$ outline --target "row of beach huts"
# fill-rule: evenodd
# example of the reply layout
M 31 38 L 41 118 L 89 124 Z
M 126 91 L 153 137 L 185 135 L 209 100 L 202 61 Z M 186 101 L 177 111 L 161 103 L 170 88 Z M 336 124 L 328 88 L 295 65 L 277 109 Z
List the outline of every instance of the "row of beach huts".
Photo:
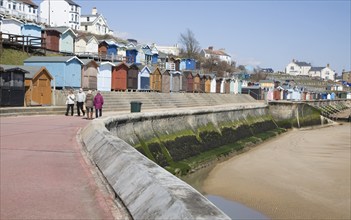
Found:
M 156 66 L 144 65 L 139 65 L 132 63 L 103 61 L 105 62 L 100 62 L 90 59 L 80 59 L 75 56 L 34 56 L 25 60 L 23 66 L 0 65 L 0 102 L 1 106 L 11 106 L 52 105 L 52 94 L 53 90 L 77 89 L 82 88 L 85 90 L 118 91 L 159 92 L 165 93 L 176 92 L 206 93 L 247 94 L 259 100 L 311 100 L 345 98 L 351 98 L 351 94 L 347 94 L 343 97 L 340 96 L 341 93 L 327 92 L 322 93 L 318 92 L 306 91 L 296 87 L 287 87 L 275 86 L 273 81 L 266 80 L 257 85 L 252 85 L 247 81 L 234 76 L 228 77 L 218 77 L 214 74 L 201 74 L 200 72 L 188 70 L 178 71 L 173 71 L 162 69 Z

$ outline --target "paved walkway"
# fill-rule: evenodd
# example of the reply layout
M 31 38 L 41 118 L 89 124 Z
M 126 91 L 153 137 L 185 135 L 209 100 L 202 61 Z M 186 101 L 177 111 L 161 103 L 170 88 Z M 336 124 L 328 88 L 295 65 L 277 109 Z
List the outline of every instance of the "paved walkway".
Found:
M 77 139 L 77 132 L 89 122 L 80 117 L 52 116 L 22 116 L 18 117 L 0 117 L 0 124 L 0 194 L 0 219 L 114 219 L 124 219 L 128 218 L 124 212 L 116 207 L 111 196 L 103 186 L 96 180 L 92 166 L 85 159 L 81 152 L 81 148 Z
M 98 178 L 94 168 L 84 156 L 81 145 L 77 139 L 77 134 L 81 128 L 87 125 L 89 121 L 77 116 L 67 116 L 61 115 L 0 117 L 0 219 L 99 219 L 130 219 L 129 215 L 120 204 L 115 204 L 111 195 Z M 130 114 L 129 110 L 117 112 L 104 112 L 103 116 Z M 203 109 L 203 107 L 178 108 L 176 110 Z M 176 109 L 157 109 L 157 111 L 168 111 Z M 259 106 L 263 103 L 245 103 Z M 229 106 L 242 106 L 243 104 L 232 104 Z M 156 111 L 148 109 L 141 112 Z

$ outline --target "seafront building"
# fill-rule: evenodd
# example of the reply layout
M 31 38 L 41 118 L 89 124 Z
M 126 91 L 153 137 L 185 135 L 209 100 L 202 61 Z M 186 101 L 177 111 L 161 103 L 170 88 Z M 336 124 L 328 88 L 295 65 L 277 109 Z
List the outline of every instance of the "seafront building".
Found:
M 38 5 L 36 5 L 33 1 L 29 0 L 0 0 L 0 17 L 7 18 L 14 18 L 20 20 L 25 20 L 31 22 L 43 22 L 43 21 L 40 17 L 38 11 Z
M 40 4 L 40 16 L 45 19 L 47 25 L 54 27 L 58 26 L 62 26 L 69 27 L 74 30 L 79 30 L 80 28 L 80 24 L 81 8 L 78 4 L 71 0 L 43 0 Z

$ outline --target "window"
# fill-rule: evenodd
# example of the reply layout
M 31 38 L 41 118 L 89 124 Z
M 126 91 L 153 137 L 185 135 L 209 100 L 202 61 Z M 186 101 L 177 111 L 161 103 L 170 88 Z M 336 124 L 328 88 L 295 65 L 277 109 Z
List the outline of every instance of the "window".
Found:
M 71 11 L 74 11 L 74 7 L 75 6 L 71 5 Z
M 13 10 L 16 10 L 16 3 L 13 3 Z
M 88 31 L 88 26 L 86 24 L 85 29 L 85 31 Z
M 75 17 L 75 21 L 78 22 L 78 19 L 76 14 Z
M 87 21 L 89 22 L 90 21 L 90 17 L 87 17 Z
M 33 9 L 33 14 L 37 13 L 36 12 L 36 9 Z
M 31 7 L 27 8 L 29 9 L 29 13 L 31 13 L 32 12 L 32 8 Z
M 8 4 L 8 8 L 11 9 L 11 4 Z
M 291 71 L 294 71 L 294 67 L 292 65 L 290 68 Z
M 3 0 L 0 0 L 0 6 L 3 6 Z
M 74 16 L 75 15 L 71 14 L 71 21 L 74 21 Z

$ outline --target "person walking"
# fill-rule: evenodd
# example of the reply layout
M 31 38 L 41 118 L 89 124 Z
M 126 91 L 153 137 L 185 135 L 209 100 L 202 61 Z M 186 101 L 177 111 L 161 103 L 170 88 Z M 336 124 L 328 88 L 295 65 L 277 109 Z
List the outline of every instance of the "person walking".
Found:
M 98 89 L 97 93 L 94 98 L 95 114 L 96 118 L 101 117 L 102 115 L 102 107 L 104 103 L 104 101 L 103 97 Z
M 84 93 L 82 88 L 80 88 L 78 93 L 77 96 L 77 112 L 78 116 L 80 116 L 80 112 L 82 111 L 82 115 L 85 116 L 85 111 L 83 107 L 84 105 L 84 103 L 86 99 L 86 94 Z
M 92 120 L 93 118 L 93 114 L 94 110 L 93 112 L 94 104 L 94 95 L 93 95 L 91 90 L 90 89 L 87 93 L 85 101 L 86 110 L 87 114 L 87 120 Z
M 72 90 L 70 90 L 69 93 L 66 98 L 66 104 L 67 106 L 66 110 L 66 114 L 64 115 L 68 116 L 70 110 L 71 113 L 71 116 L 73 116 L 73 112 L 75 100 L 75 95 L 74 95 Z

